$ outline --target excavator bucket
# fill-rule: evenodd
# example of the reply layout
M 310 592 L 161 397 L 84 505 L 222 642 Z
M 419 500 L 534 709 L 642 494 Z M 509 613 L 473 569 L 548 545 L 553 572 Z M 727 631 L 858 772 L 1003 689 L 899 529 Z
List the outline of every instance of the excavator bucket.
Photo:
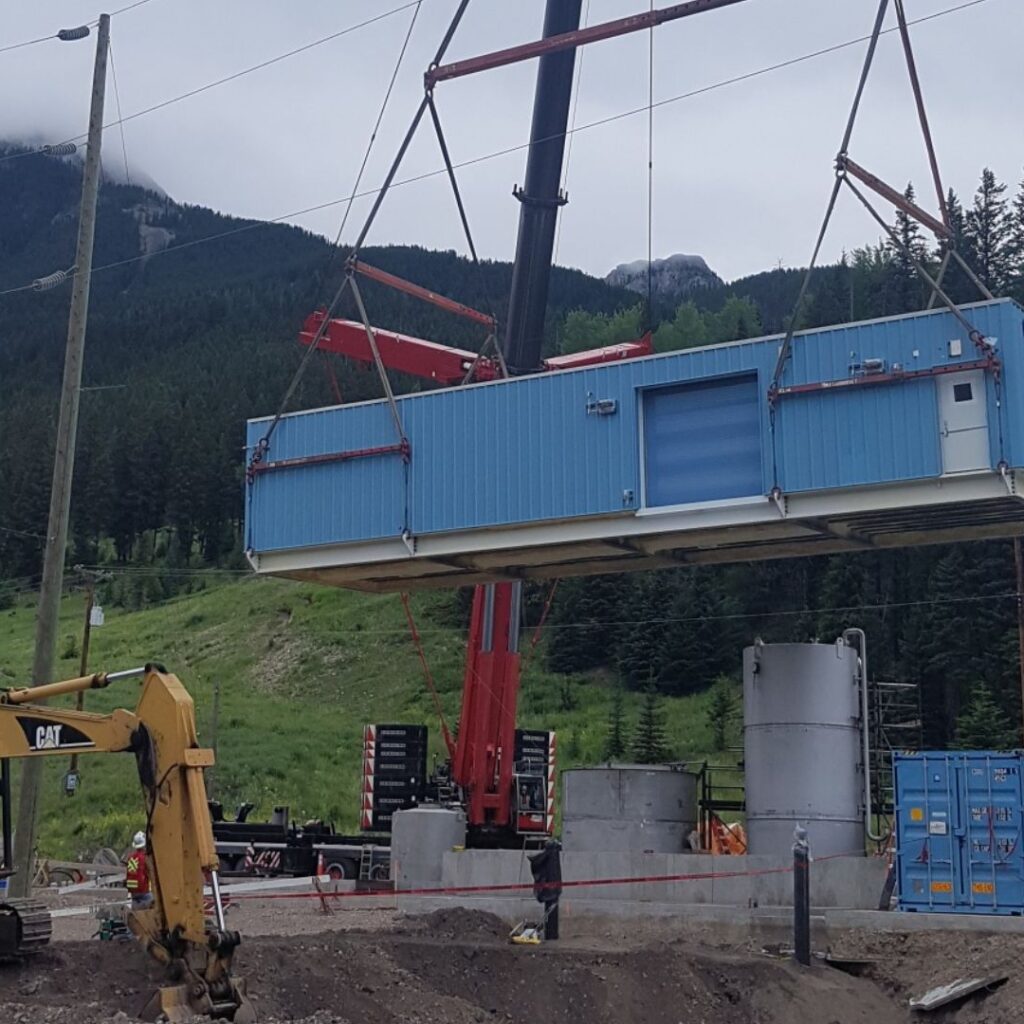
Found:
M 257 1018 L 254 1007 L 247 997 L 245 980 L 239 979 L 232 982 L 230 996 L 222 1000 L 214 1000 L 207 991 L 198 992 L 187 984 L 180 984 L 162 987 L 156 990 L 139 1013 L 139 1019 L 145 1021 L 165 1020 L 173 1024 L 191 1024 L 197 1016 L 230 1021 L 234 1024 L 256 1024 Z

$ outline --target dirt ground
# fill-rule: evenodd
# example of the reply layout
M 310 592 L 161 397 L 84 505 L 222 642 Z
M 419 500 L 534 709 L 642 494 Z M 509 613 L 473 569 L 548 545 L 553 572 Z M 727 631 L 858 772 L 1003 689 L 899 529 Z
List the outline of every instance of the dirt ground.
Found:
M 649 928 L 590 925 L 581 918 L 566 923 L 564 940 L 539 947 L 511 946 L 506 921 L 485 913 L 454 909 L 414 918 L 399 917 L 385 909 L 321 916 L 305 912 L 303 924 L 314 922 L 320 930 L 304 934 L 272 905 L 262 916 L 281 925 L 286 935 L 256 935 L 250 928 L 236 958 L 236 973 L 245 978 L 261 1021 L 324 1024 L 471 1024 L 488 1021 L 522 1024 L 754 1024 L 902 1024 L 919 1018 L 908 1010 L 908 997 L 972 971 L 1012 973 L 1024 952 L 1024 936 L 972 936 L 968 933 L 854 936 L 834 951 L 876 960 L 864 976 L 855 977 L 819 963 L 807 971 L 753 948 L 714 948 L 708 942 L 673 937 L 668 921 Z M 0 1021 L 4 1024 L 128 1024 L 160 977 L 134 943 L 58 941 L 27 963 L 0 966 Z M 1024 1020 L 1024 980 L 1013 976 L 1007 984 L 956 1009 L 926 1016 L 934 1024 L 1011 1024 Z

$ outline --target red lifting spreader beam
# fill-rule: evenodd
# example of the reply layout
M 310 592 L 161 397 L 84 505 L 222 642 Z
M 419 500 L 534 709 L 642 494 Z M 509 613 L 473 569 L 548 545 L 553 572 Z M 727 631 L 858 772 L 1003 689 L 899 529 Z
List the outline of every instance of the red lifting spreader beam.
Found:
M 468 75 L 522 61 L 547 54 L 647 29 L 692 15 L 730 6 L 744 0 L 690 0 L 658 10 L 650 11 L 571 32 L 564 33 L 477 57 L 434 67 L 425 73 L 425 86 L 429 90 L 438 82 Z
M 393 332 L 374 328 L 374 334 L 382 362 L 388 369 L 452 386 L 462 383 L 472 368 L 471 382 L 493 381 L 501 376 L 501 370 L 495 361 L 472 352 Z M 544 361 L 543 368 L 550 371 L 564 370 L 650 355 L 654 352 L 649 333 L 635 341 L 550 358 Z M 322 351 L 335 353 L 360 362 L 372 363 L 374 358 L 362 323 L 332 318 L 328 323 L 318 346 Z M 300 343 L 310 346 L 324 320 L 325 313 L 319 310 L 308 317 L 299 336 Z
M 357 260 L 351 260 L 349 266 L 352 270 L 369 279 L 387 286 L 451 313 L 479 323 L 494 331 L 496 325 L 493 317 L 390 273 Z
M 478 358 L 475 353 L 388 331 L 374 328 L 374 334 L 382 362 L 387 369 L 435 381 L 443 386 L 460 384 L 476 361 L 473 381 L 493 380 L 500 376 L 500 370 L 493 361 L 485 357 Z M 335 353 L 360 362 L 373 363 L 374 359 L 363 323 L 332 318 L 328 324 L 318 346 L 322 351 Z M 300 343 L 307 346 L 311 344 L 325 318 L 325 313 L 319 310 L 308 317 L 299 336 Z

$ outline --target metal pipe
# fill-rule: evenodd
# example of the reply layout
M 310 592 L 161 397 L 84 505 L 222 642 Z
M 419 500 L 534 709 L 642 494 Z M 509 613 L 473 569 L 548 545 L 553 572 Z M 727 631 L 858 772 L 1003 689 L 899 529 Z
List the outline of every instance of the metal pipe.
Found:
M 848 628 L 842 633 L 843 642 L 857 650 L 858 658 L 858 670 L 861 705 L 861 722 L 865 809 L 864 826 L 865 836 L 872 842 L 882 842 L 889 838 L 891 831 L 881 834 L 875 834 L 871 827 L 872 804 L 870 766 L 870 720 L 868 676 L 867 641 L 865 631 L 859 628 Z M 855 637 L 858 641 L 856 645 L 850 643 L 850 637 Z
M 141 677 L 145 675 L 148 670 L 148 666 L 141 666 L 115 672 L 102 674 L 106 685 L 126 679 Z
M 799 825 L 794 829 L 793 862 L 794 960 L 806 968 L 811 965 L 810 925 L 809 850 L 806 830 Z
M 219 873 L 216 869 L 210 872 L 211 884 L 211 888 L 214 900 L 214 907 L 217 924 L 220 931 L 226 931 L 226 926 L 224 910 L 222 903 L 219 880 Z

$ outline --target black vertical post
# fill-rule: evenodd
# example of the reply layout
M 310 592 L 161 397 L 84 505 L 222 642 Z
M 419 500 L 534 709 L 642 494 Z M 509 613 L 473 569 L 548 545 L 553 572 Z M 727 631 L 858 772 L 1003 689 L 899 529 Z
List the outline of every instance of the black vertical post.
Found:
M 0 832 L 2 832 L 3 858 L 0 862 L 0 870 L 8 869 L 13 866 L 11 807 L 10 761 L 4 757 L 0 762 Z
M 530 145 L 524 187 L 513 192 L 521 203 L 518 235 L 503 353 L 511 373 L 529 373 L 539 369 L 558 209 L 566 200 L 560 191 L 565 143 L 571 99 L 576 50 L 570 49 L 540 56 L 534 104 Z M 579 29 L 582 0 L 547 0 L 543 36 L 547 37 Z
M 804 966 L 810 966 L 811 960 L 810 935 L 809 851 L 806 831 L 798 825 L 794 833 L 793 858 L 794 899 L 794 959 Z

